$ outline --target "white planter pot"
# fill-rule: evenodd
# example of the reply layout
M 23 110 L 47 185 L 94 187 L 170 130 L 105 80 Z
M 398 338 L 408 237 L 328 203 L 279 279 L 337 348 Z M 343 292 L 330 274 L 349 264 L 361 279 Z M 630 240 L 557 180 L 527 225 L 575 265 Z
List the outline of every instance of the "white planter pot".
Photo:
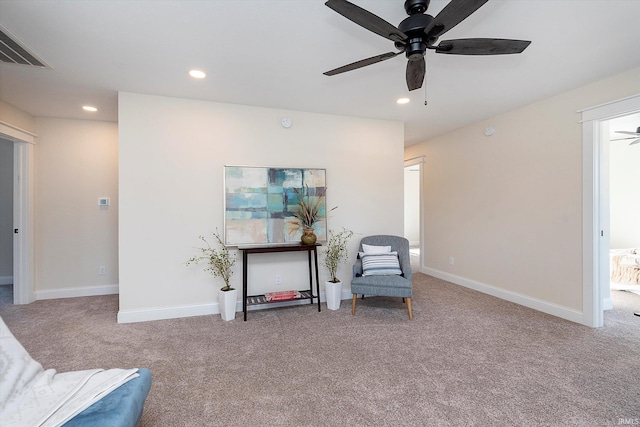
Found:
M 220 313 L 223 320 L 228 321 L 235 319 L 237 296 L 237 288 L 229 291 L 224 291 L 220 290 L 218 298 L 219 306 Z
M 330 310 L 338 310 L 340 306 L 341 297 L 342 291 L 342 282 L 335 283 L 327 281 L 325 284 L 325 288 L 327 308 Z

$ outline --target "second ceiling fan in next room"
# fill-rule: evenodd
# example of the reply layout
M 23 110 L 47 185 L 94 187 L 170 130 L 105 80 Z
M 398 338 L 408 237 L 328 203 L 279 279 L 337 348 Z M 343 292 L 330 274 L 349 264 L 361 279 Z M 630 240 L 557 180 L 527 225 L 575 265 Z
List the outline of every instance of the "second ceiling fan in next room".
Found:
M 635 132 L 631 131 L 616 131 L 614 132 L 626 135 L 631 135 L 629 136 L 613 139 L 610 141 L 627 140 L 632 140 L 629 145 L 634 145 L 640 143 L 640 127 L 638 127 Z
M 408 0 L 404 2 L 405 11 L 409 16 L 396 27 L 374 14 L 346 0 L 328 0 L 325 5 L 360 26 L 394 42 L 395 51 L 386 53 L 358 61 L 323 73 L 330 76 L 354 70 L 389 59 L 404 53 L 408 60 L 406 68 L 406 82 L 409 91 L 422 88 L 426 70 L 425 55 L 427 50 L 433 50 L 437 53 L 463 55 L 493 55 L 518 54 L 524 51 L 531 41 L 493 38 L 470 38 L 445 40 L 436 45 L 438 38 L 456 26 L 485 4 L 489 0 L 452 0 L 434 17 L 425 13 L 431 0 Z

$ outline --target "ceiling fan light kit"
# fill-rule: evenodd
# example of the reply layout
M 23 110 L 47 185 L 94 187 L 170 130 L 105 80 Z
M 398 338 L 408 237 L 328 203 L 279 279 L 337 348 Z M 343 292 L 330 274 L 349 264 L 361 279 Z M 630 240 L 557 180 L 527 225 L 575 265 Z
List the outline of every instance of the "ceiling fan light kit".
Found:
M 396 27 L 376 15 L 346 0 L 328 0 L 325 5 L 360 26 L 394 42 L 397 52 L 390 52 L 365 59 L 325 72 L 326 76 L 331 76 L 360 68 L 383 61 L 404 53 L 407 59 L 406 82 L 409 91 L 421 88 L 424 81 L 426 70 L 425 54 L 428 49 L 433 50 L 437 53 L 464 55 L 499 55 L 520 53 L 530 45 L 530 41 L 520 40 L 485 38 L 474 38 L 446 40 L 437 45 L 438 38 L 461 22 L 485 4 L 489 0 L 452 0 L 435 17 L 425 13 L 431 0 L 406 0 L 403 5 L 408 16 Z

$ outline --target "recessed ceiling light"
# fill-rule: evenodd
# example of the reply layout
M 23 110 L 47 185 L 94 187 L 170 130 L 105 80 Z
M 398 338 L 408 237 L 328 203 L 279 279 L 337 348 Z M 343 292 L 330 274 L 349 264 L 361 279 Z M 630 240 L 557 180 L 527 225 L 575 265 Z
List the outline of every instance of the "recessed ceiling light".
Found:
M 88 105 L 86 105 L 81 108 L 84 110 L 90 112 L 96 112 L 99 110 L 96 107 Z
M 193 69 L 195 70 L 189 70 L 189 75 L 194 78 L 201 79 L 206 77 L 206 74 L 202 71 Z
M 399 104 L 406 104 L 410 102 L 410 99 L 408 98 L 399 98 L 396 102 Z

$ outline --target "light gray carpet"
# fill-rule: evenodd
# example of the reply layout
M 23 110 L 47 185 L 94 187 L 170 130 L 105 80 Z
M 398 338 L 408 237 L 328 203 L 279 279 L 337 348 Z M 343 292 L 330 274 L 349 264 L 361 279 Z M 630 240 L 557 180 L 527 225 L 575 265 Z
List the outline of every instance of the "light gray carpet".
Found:
M 621 425 L 621 419 L 640 421 L 640 318 L 632 314 L 640 309 L 640 295 L 614 291 L 615 310 L 605 313 L 605 328 L 590 329 L 421 274 L 414 274 L 413 322 L 408 320 L 406 310 L 400 299 L 370 298 L 359 300 L 356 316 L 350 315 L 350 304 L 344 300 L 338 312 L 306 306 L 250 312 L 248 321 L 223 322 L 218 315 L 132 324 L 117 324 L 118 296 L 107 296 L 41 301 L 26 306 L 0 305 L 0 315 L 31 354 L 46 367 L 64 371 L 95 368 L 148 367 L 153 373 L 153 385 L 144 410 L 141 426 L 445 426 L 449 425 L 508 426 L 584 426 Z

